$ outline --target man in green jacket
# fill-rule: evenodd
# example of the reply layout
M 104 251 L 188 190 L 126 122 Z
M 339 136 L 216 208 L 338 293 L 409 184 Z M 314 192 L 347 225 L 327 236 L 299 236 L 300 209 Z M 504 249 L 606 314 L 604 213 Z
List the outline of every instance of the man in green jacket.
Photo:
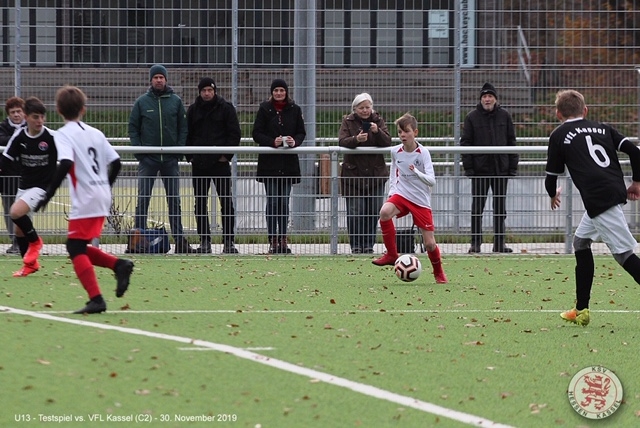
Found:
M 129 138 L 132 146 L 151 147 L 170 147 L 185 146 L 187 133 L 186 113 L 182 100 L 167 83 L 168 72 L 163 65 L 157 64 L 150 67 L 149 76 L 151 84 L 148 90 L 136 100 L 129 118 Z M 179 161 L 183 155 L 179 154 L 148 154 L 136 153 L 135 156 L 138 161 L 138 198 L 135 213 L 135 228 L 146 229 L 149 204 L 156 177 L 159 173 L 164 185 L 168 207 L 170 228 L 175 242 L 174 254 L 194 253 L 184 236 L 181 215 L 181 205 L 179 187 Z

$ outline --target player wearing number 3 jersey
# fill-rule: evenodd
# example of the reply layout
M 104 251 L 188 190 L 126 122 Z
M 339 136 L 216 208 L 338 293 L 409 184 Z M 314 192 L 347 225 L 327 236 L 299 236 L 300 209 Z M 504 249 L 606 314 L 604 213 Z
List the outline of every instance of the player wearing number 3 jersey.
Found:
M 563 123 L 550 134 L 549 141 L 545 187 L 551 199 L 551 210 L 560 207 L 560 188 L 556 187 L 558 177 L 567 168 L 572 180 L 579 191 L 586 210 L 575 232 L 573 244 L 576 261 L 576 307 L 562 313 L 561 317 L 567 321 L 585 326 L 589 323 L 589 303 L 594 274 L 594 263 L 591 247 L 592 240 L 600 239 L 609 247 L 614 259 L 640 284 L 640 259 L 634 253 L 637 242 L 628 227 L 622 207 L 628 200 L 640 200 L 640 150 L 624 136 L 607 124 L 586 119 L 588 109 L 581 93 L 573 90 L 561 90 L 556 95 L 556 115 Z M 632 184 L 627 188 L 618 158 L 617 151 L 625 152 L 629 157 L 632 169 Z
M 82 118 L 86 111 L 86 96 L 79 88 L 72 86 L 64 86 L 56 92 L 56 107 L 65 122 L 55 135 L 59 164 L 43 198 L 38 203 L 36 211 L 45 207 L 63 181 L 67 176 L 71 201 L 68 226 L 68 236 L 66 245 L 75 273 L 90 299 L 84 307 L 73 313 L 80 314 L 92 314 L 106 311 L 106 303 L 102 295 L 93 266 L 105 267 L 112 270 L 117 278 L 116 297 L 122 297 L 128 288 L 134 265 L 131 261 L 118 258 L 88 244 L 100 236 L 105 219 L 110 213 L 112 196 L 111 187 L 116 179 L 121 167 L 120 157 L 107 140 L 102 132 L 83 122 Z

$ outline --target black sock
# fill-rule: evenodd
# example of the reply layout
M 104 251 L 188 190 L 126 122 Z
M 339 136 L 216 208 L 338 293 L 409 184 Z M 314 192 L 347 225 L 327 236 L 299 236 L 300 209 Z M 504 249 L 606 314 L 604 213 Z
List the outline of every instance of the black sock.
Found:
M 591 249 L 587 249 L 583 250 L 575 251 L 576 265 L 575 269 L 576 291 L 576 309 L 581 310 L 589 307 L 590 294 L 592 286 L 594 274 L 594 262 Z
M 13 223 L 20 228 L 23 232 L 28 242 L 34 242 L 38 240 L 38 236 L 33 226 L 32 219 L 27 215 L 25 215 L 16 219 L 12 219 Z
M 28 249 L 29 243 L 26 237 L 22 236 L 18 237 L 16 235 L 16 239 L 19 250 L 22 257 L 25 255 Z
M 634 253 L 630 257 L 629 256 L 623 265 L 622 265 L 625 270 L 633 277 L 636 282 L 640 284 L 640 259 Z

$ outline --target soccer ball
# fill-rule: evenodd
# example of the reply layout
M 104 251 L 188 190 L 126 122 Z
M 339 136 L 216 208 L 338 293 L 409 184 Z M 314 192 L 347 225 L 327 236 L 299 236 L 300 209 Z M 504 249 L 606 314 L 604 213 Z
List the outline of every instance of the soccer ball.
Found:
M 399 257 L 395 262 L 394 269 L 396 276 L 401 280 L 405 282 L 411 282 L 417 279 L 420 275 L 422 271 L 421 261 L 415 255 L 409 254 L 404 254 Z

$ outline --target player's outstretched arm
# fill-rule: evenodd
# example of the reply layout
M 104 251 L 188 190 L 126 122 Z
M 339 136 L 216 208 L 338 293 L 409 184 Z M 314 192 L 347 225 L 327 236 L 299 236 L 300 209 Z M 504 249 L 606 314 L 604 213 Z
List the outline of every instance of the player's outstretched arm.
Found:
M 631 185 L 627 188 L 627 199 L 633 201 L 640 200 L 640 182 L 636 181 L 633 181 Z
M 53 197 L 55 193 L 72 167 L 73 165 L 73 161 L 66 159 L 60 161 L 57 167 L 51 182 L 46 191 L 44 198 L 39 201 L 34 211 L 37 212 L 45 209 L 47 204 Z

